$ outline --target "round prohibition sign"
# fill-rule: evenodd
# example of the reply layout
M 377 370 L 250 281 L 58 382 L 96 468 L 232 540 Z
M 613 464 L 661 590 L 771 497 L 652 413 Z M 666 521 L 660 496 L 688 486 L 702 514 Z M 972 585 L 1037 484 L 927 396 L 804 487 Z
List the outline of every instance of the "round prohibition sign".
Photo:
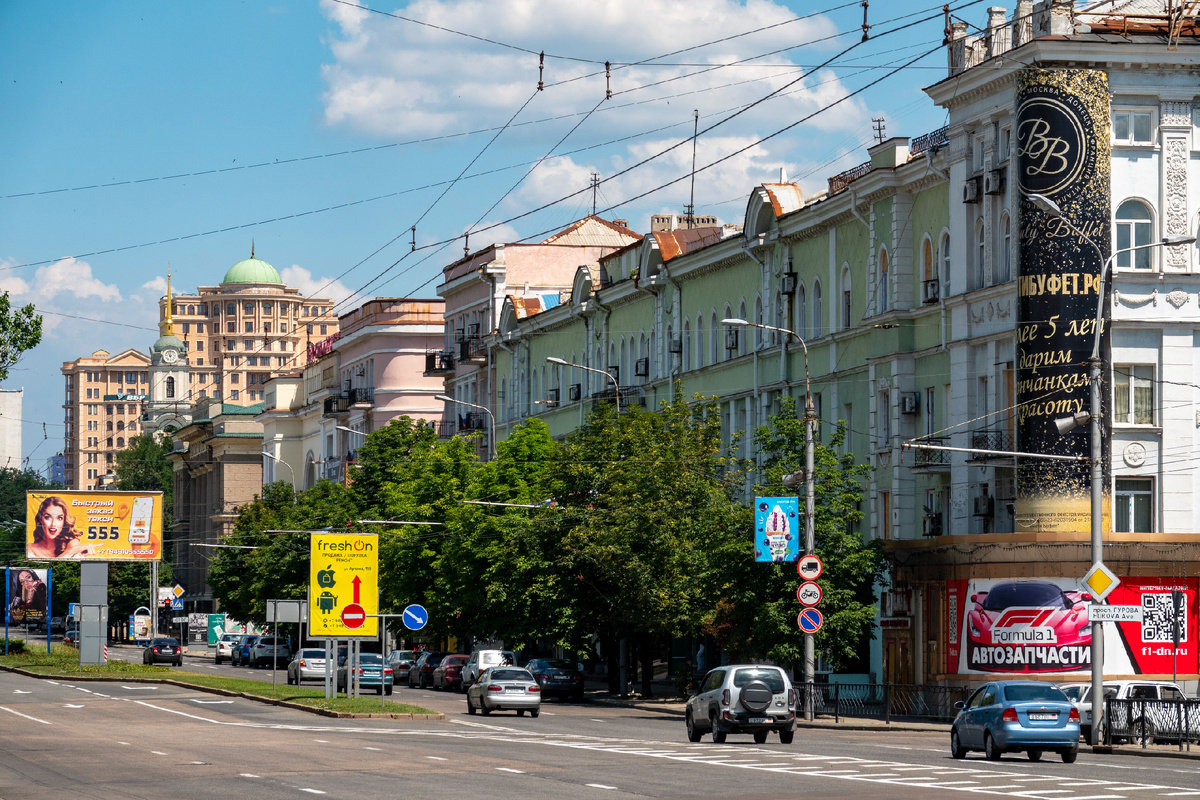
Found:
M 807 581 L 799 585 L 797 592 L 797 597 L 800 602 L 806 606 L 815 606 L 821 601 L 823 594 L 821 587 L 816 583 L 812 581 Z
M 344 626 L 351 629 L 356 629 L 362 626 L 366 619 L 365 610 L 360 604 L 354 603 L 350 603 L 344 607 L 341 613 L 341 620 Z
M 820 559 L 816 555 L 808 554 L 801 556 L 797 563 L 797 570 L 800 577 L 808 581 L 813 581 L 820 577 L 823 571 L 823 565 Z
M 819 631 L 823 624 L 823 616 L 820 611 L 815 608 L 807 608 L 798 615 L 797 622 L 800 629 L 807 634 L 814 634 Z

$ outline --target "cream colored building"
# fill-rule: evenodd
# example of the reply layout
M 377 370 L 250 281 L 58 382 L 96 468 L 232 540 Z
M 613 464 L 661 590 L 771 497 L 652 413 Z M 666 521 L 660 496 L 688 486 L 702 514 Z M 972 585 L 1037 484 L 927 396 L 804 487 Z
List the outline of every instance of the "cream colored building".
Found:
M 135 349 L 129 349 L 115 355 L 99 349 L 90 355 L 64 363 L 61 369 L 65 379 L 64 412 L 65 429 L 63 454 L 66 486 L 77 490 L 101 488 L 100 479 L 114 470 L 116 453 L 126 448 L 129 440 L 142 432 L 142 416 L 148 399 L 150 358 Z

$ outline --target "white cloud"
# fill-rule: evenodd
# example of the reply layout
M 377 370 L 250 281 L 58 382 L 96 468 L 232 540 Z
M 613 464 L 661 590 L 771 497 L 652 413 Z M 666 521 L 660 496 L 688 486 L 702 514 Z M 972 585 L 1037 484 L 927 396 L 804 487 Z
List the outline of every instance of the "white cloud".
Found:
M 121 302 L 122 296 L 118 287 L 114 284 L 107 284 L 93 276 L 91 265 L 87 262 L 68 257 L 49 265 L 38 268 L 34 276 L 31 296 L 35 302 L 51 300 L 61 294 L 69 295 L 77 299 L 95 299 L 102 303 Z
M 484 220 L 474 227 L 475 232 L 471 233 L 469 244 L 471 252 L 475 252 L 497 243 L 505 243 L 516 242 L 522 238 L 514 227 L 505 223 L 496 226 L 487 230 L 480 230 L 496 224 L 494 222 Z
M 143 285 L 139 288 L 151 290 L 153 292 L 157 292 L 160 296 L 166 294 L 167 288 L 167 282 L 164 276 L 155 276 L 153 279 L 142 284 Z
M 311 271 L 297 265 L 292 265 L 281 270 L 280 275 L 286 285 L 299 289 L 301 296 L 306 298 L 311 297 L 330 298 L 335 306 L 335 313 L 342 314 L 360 306 L 367 298 L 349 289 L 339 280 L 334 280 L 327 277 L 314 277 Z

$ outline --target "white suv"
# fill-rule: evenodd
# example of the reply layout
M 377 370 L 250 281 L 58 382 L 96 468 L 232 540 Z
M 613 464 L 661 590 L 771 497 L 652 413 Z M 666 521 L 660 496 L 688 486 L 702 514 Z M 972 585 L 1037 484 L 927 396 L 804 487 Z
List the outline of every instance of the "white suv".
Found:
M 511 666 L 516 664 L 515 654 L 511 651 L 487 649 L 473 651 L 468 661 L 463 667 L 461 672 L 462 680 L 462 687 L 464 691 L 477 681 L 482 673 L 487 669 L 494 666 Z
M 1104 681 L 1103 686 L 1105 699 L 1112 698 L 1119 700 L 1178 701 L 1187 699 L 1182 690 L 1174 683 L 1158 681 Z M 1079 710 L 1081 719 L 1081 734 L 1086 742 L 1091 742 L 1092 712 L 1091 683 L 1086 683 L 1060 685 L 1059 687 Z M 1175 728 L 1176 739 L 1178 734 L 1177 725 L 1155 725 L 1153 720 L 1144 724 L 1138 715 L 1132 720 L 1118 719 L 1119 724 L 1113 729 L 1114 735 L 1126 728 L 1131 728 L 1136 744 L 1140 744 L 1144 728 L 1145 738 L 1152 741 L 1156 734 L 1169 736 L 1168 728 Z M 1147 717 L 1164 716 L 1156 713 L 1156 707 L 1152 705 Z M 1168 723 L 1174 723 L 1173 712 L 1165 715 Z M 1118 710 L 1118 714 L 1123 717 L 1129 713 Z
M 705 677 L 698 692 L 688 700 L 686 712 L 686 728 L 689 741 L 699 742 L 704 732 L 710 732 L 715 743 L 724 742 L 728 733 L 751 733 L 756 743 L 764 743 L 771 731 L 777 731 L 782 745 L 793 742 L 796 694 L 786 673 L 777 666 L 746 664 L 723 666 L 711 670 Z

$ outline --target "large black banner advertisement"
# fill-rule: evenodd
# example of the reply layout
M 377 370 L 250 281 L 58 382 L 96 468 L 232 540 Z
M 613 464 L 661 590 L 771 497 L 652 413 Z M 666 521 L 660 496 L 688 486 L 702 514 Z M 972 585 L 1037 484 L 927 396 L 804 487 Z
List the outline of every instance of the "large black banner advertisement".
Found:
M 1110 174 L 1109 91 L 1106 73 L 1093 70 L 1029 70 L 1019 73 L 1016 104 L 1017 164 L 1019 195 L 1020 265 L 1018 315 L 1017 433 L 1019 451 L 1090 456 L 1088 425 L 1060 436 L 1054 420 L 1090 410 L 1088 359 L 1093 346 L 1101 270 L 1110 251 Z M 1019 457 L 1017 468 L 1017 531 L 1090 531 L 1090 464 Z M 1032 193 L 1045 196 L 1060 206 L 1062 219 L 1039 208 L 1028 198 Z M 1108 363 L 1108 330 L 1102 330 L 1101 357 Z M 1110 504 L 1105 490 L 1104 515 L 1107 530 Z M 1108 448 L 1105 434 L 1104 457 L 1107 490 Z

